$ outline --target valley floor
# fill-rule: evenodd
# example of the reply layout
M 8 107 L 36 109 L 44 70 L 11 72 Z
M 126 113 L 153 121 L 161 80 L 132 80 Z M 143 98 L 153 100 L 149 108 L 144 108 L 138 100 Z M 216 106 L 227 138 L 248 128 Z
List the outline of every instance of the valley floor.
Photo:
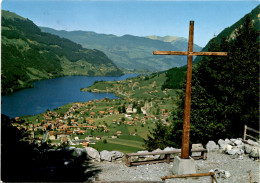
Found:
M 209 152 L 207 160 L 196 160 L 197 173 L 204 173 L 208 172 L 217 168 L 225 170 L 230 172 L 231 176 L 225 179 L 223 178 L 217 178 L 218 183 L 250 183 L 250 177 L 248 171 L 251 170 L 252 182 L 259 182 L 259 160 L 255 161 L 251 159 L 247 156 L 244 156 L 243 160 L 234 159 L 229 155 L 224 154 L 219 152 Z M 93 163 L 97 168 L 102 170 L 98 175 L 99 181 L 150 181 L 160 181 L 162 176 L 168 176 L 172 175 L 173 163 L 172 161 L 170 164 L 164 163 L 127 167 L 123 162 L 97 162 Z M 210 177 L 202 177 L 198 178 L 193 178 L 171 179 L 167 179 L 165 183 L 208 183 L 211 181 Z

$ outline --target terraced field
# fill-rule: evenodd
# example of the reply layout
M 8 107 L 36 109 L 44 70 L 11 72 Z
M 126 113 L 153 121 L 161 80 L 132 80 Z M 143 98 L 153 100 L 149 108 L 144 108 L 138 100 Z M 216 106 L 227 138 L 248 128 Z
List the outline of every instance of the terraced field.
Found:
M 143 140 L 142 138 L 138 136 L 122 135 L 118 138 L 114 139 L 106 137 L 102 137 L 103 140 L 102 140 L 92 145 L 91 146 L 95 148 L 99 151 L 105 150 L 112 151 L 116 150 L 124 153 L 136 152 L 140 150 L 144 150 L 143 144 L 144 144 Z M 103 143 L 104 138 L 105 140 L 106 138 L 107 143 Z

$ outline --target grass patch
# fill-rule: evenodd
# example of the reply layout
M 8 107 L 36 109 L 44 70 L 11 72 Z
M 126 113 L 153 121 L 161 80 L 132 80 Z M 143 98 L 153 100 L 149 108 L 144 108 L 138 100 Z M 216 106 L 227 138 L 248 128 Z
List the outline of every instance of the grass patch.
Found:
M 22 119 L 29 123 L 33 123 L 34 124 L 39 123 L 44 119 L 42 114 L 37 114 L 39 115 L 29 116 L 24 116 L 20 118 Z M 38 122 L 35 120 L 38 119 Z
M 139 136 L 124 135 L 123 135 L 120 135 L 120 139 L 131 140 L 132 141 L 143 142 L 143 138 L 142 138 Z
M 44 72 L 41 71 L 34 68 L 28 67 L 27 68 L 31 73 L 29 76 L 32 78 L 30 79 L 45 78 L 49 78 L 48 73 Z
M 120 139 L 120 137 L 116 139 L 107 139 L 107 142 L 110 143 L 118 144 L 127 146 L 139 148 L 143 149 L 143 142 L 141 142 L 130 140 Z
M 119 151 L 125 153 L 131 153 L 136 152 L 140 150 L 142 150 L 142 148 L 141 148 L 130 146 L 109 142 L 105 144 L 102 142 L 98 142 L 95 144 L 91 144 L 90 147 L 92 147 L 98 150 L 99 152 L 104 150 L 111 151 Z
M 145 124 L 142 128 L 142 126 L 139 122 L 136 126 L 129 126 L 127 127 L 130 134 L 131 133 L 135 133 L 139 136 L 144 139 L 147 139 L 147 135 L 151 133 L 149 131 L 153 129 L 155 125 L 154 123 Z

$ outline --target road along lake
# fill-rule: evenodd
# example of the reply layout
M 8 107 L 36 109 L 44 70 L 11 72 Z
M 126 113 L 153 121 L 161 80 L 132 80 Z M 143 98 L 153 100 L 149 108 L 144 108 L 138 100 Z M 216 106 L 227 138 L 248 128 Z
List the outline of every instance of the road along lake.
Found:
M 33 83 L 34 88 L 30 88 L 21 90 L 1 97 L 1 113 L 13 118 L 16 117 L 28 115 L 34 115 L 45 112 L 48 109 L 52 110 L 59 107 L 72 102 L 85 102 L 96 99 L 109 98 L 118 98 L 114 94 L 110 93 L 99 93 L 85 92 L 81 92 L 80 89 L 87 87 L 91 85 L 96 81 L 101 81 L 99 80 L 107 81 L 124 80 L 128 78 L 137 76 L 137 74 L 127 74 L 122 76 L 114 77 L 98 77 L 76 76 L 67 76 L 53 79 L 38 81 Z

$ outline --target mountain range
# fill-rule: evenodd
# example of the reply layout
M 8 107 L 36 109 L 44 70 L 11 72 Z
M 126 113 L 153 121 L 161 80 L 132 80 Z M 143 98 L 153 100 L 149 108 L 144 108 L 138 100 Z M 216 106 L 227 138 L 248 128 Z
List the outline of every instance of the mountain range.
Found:
M 32 81 L 51 78 L 68 75 L 106 76 L 122 75 L 122 71 L 118 67 L 129 69 L 140 69 L 152 71 L 158 71 L 167 70 L 173 67 L 180 67 L 168 70 L 166 75 L 168 79 L 163 87 L 167 88 L 171 82 L 177 87 L 185 77 L 186 56 L 158 56 L 152 55 L 152 50 L 169 50 L 182 51 L 187 50 L 187 40 L 184 38 L 169 36 L 162 37 L 158 36 L 153 36 L 141 37 L 129 35 L 119 36 L 103 34 L 98 34 L 94 32 L 84 31 L 60 31 L 49 28 L 39 27 L 29 20 L 9 11 L 2 10 L 2 41 L 1 39 L 2 53 L 1 57 L 2 63 L 1 74 L 2 78 L 1 87 L 2 94 L 6 94 L 22 88 L 30 87 Z M 224 37 L 227 39 L 234 39 L 238 29 L 245 20 L 245 16 L 233 25 L 225 29 L 218 35 L 211 40 L 201 51 L 207 51 L 209 46 L 213 41 L 218 42 Z M 258 6 L 248 14 L 253 24 L 255 29 L 259 30 L 259 12 L 260 6 Z M 194 51 L 200 51 L 201 47 L 194 45 Z M 198 56 L 194 62 L 198 63 L 200 59 Z M 178 76 L 178 82 L 172 80 Z
M 2 94 L 10 93 L 16 90 L 23 88 L 30 87 L 32 81 L 44 79 L 48 79 L 61 76 L 70 75 L 104 76 L 117 76 L 122 74 L 122 71 L 101 51 L 94 49 L 88 49 L 84 48 L 79 44 L 73 42 L 68 39 L 40 31 L 42 30 L 31 21 L 16 14 L 8 11 L 2 10 L 1 20 L 2 38 L 1 40 L 2 52 L 1 58 L 2 62 L 1 75 L 2 73 Z
M 182 66 L 186 64 L 186 56 L 159 56 L 153 55 L 153 50 L 178 51 L 183 51 L 187 50 L 188 44 L 187 39 L 179 37 L 169 36 L 161 37 L 157 36 L 153 36 L 141 37 L 131 35 L 117 36 L 110 34 L 99 34 L 94 32 L 86 31 L 71 31 L 57 30 L 50 28 L 44 27 L 40 27 L 42 31 L 50 33 L 65 38 L 69 39 L 81 45 L 86 48 L 93 49 L 97 49 L 103 51 L 118 67 L 130 70 L 137 70 L 160 71 L 167 70 L 173 67 L 178 67 Z M 194 44 L 194 50 L 199 51 L 202 49 L 198 45 Z

